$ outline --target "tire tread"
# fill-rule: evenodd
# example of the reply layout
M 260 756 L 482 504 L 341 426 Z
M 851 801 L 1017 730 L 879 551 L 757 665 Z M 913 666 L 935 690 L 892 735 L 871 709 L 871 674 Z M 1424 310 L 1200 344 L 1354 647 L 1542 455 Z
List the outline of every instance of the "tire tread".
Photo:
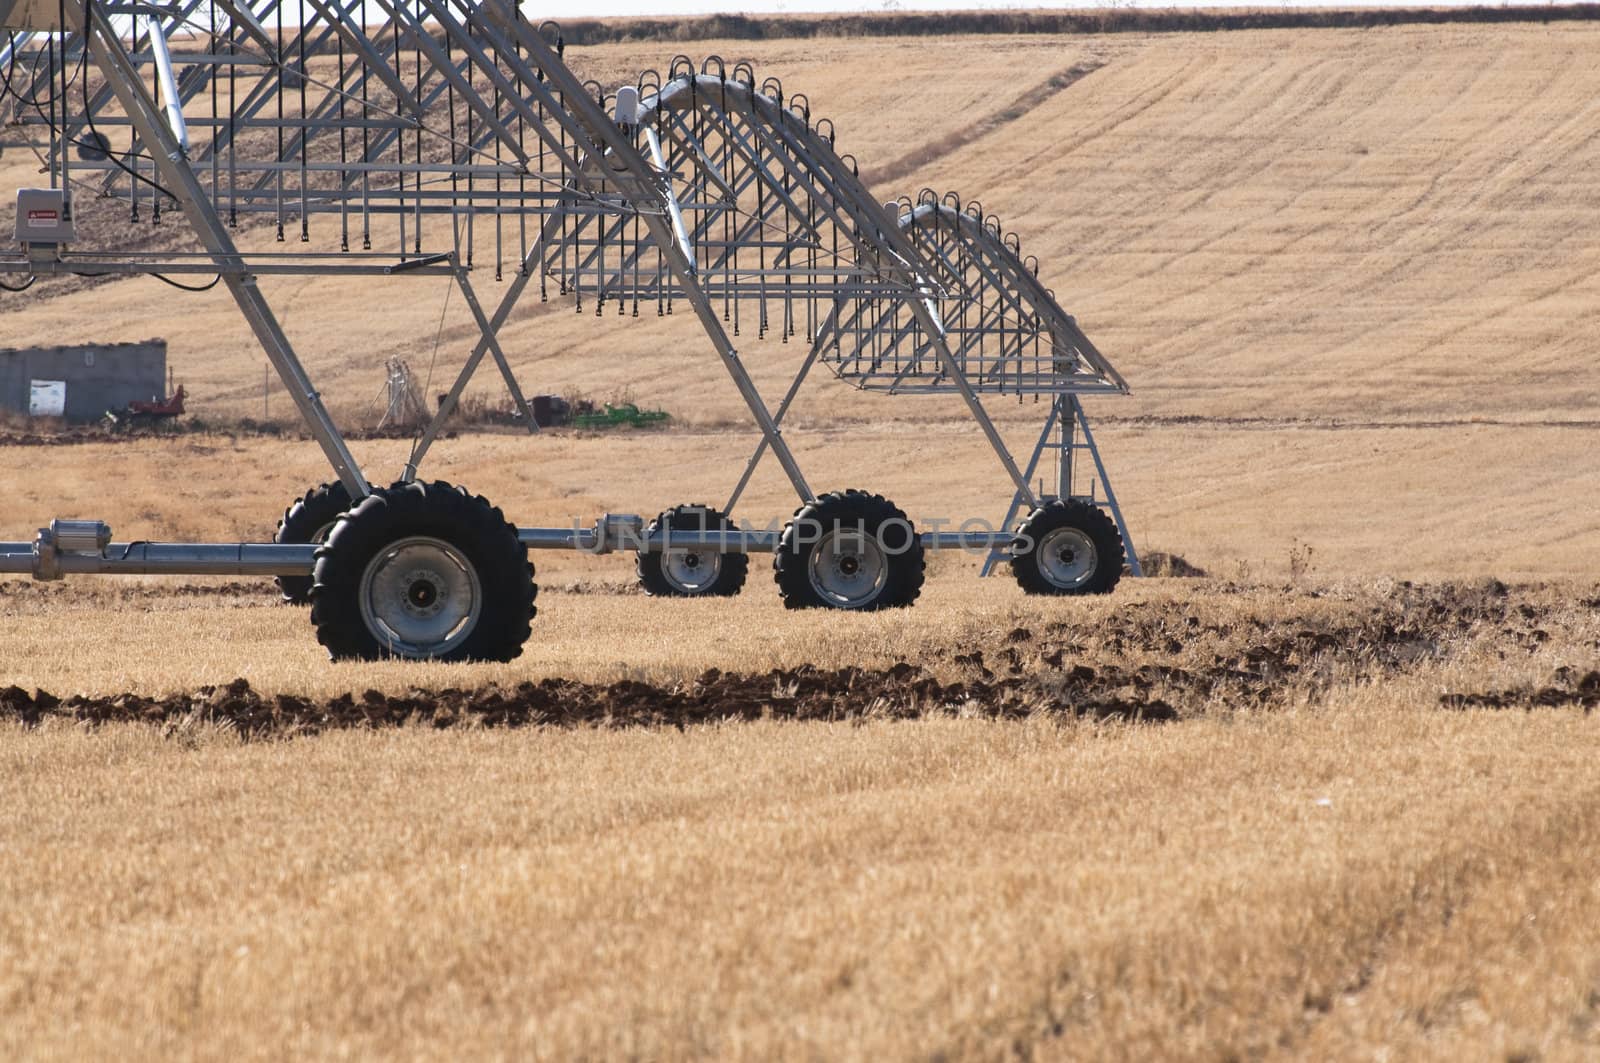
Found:
M 1126 556 L 1124 542 L 1115 523 L 1102 507 L 1077 499 L 1063 500 L 1057 499 L 1036 508 L 1018 527 L 1010 563 L 1013 576 L 1026 594 L 1073 596 L 1109 594 L 1113 591 L 1121 577 Z M 1091 580 L 1077 588 L 1063 588 L 1051 583 L 1039 569 L 1033 550 L 1017 553 L 1026 538 L 1036 546 L 1051 531 L 1068 526 L 1075 527 L 1089 535 L 1096 545 L 1097 565 Z
M 708 588 L 696 594 L 687 593 L 672 586 L 662 571 L 662 553 L 639 551 L 636 555 L 635 568 L 640 585 L 646 595 L 654 597 L 688 598 L 695 597 L 732 597 L 740 593 L 747 579 L 750 556 L 740 550 L 721 553 L 721 565 L 718 576 Z M 704 527 L 734 528 L 732 522 L 721 511 L 700 502 L 671 507 L 654 518 L 646 528 L 646 535 L 652 535 L 661 527 L 672 528 L 681 526 L 681 530 L 699 530 L 704 516 Z
M 785 607 L 789 609 L 828 607 L 811 586 L 807 568 L 810 544 L 798 543 L 796 529 L 804 520 L 812 520 L 823 526 L 861 522 L 864 527 L 875 529 L 892 520 L 911 525 L 905 513 L 882 495 L 858 489 L 850 488 L 827 493 L 797 508 L 792 519 L 786 523 L 773 561 L 774 579 Z M 915 539 L 910 549 L 890 557 L 891 572 L 883 594 L 874 602 L 858 607 L 859 612 L 911 606 L 920 595 L 925 580 L 926 556 L 919 539 Z
M 318 548 L 312 592 L 312 620 L 318 639 L 333 659 L 376 659 L 394 656 L 367 627 L 360 610 L 360 582 L 369 559 L 386 544 L 409 535 L 430 534 L 450 542 L 478 567 L 485 602 L 475 628 L 463 642 L 438 659 L 510 661 L 520 655 L 537 611 L 533 564 L 503 512 L 483 498 L 444 481 L 397 485 L 375 491 L 341 516 L 324 544 Z

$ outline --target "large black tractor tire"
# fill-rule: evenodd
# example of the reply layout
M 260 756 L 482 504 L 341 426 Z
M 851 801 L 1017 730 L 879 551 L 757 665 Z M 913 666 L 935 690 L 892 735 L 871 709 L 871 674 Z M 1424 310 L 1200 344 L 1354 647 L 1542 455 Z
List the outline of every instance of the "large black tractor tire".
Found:
M 693 547 L 670 547 L 665 550 L 638 552 L 635 567 L 641 587 L 648 595 L 662 597 L 727 597 L 737 595 L 747 579 L 749 556 L 741 551 L 719 552 L 709 548 Z M 708 506 L 693 504 L 674 507 L 661 513 L 645 530 L 649 537 L 664 529 L 670 542 L 672 532 L 734 531 L 734 525 L 723 513 Z
M 1115 588 L 1123 572 L 1125 557 L 1124 543 L 1113 519 L 1100 507 L 1078 500 L 1056 500 L 1037 507 L 1019 527 L 1012 545 L 1010 565 L 1014 576 L 1025 593 L 1047 595 L 1075 595 L 1108 594 Z
M 285 510 L 272 541 L 281 544 L 320 544 L 325 542 L 340 514 L 350 508 L 350 495 L 341 481 L 314 487 Z M 276 581 L 284 602 L 301 605 L 310 603 L 313 578 L 310 574 L 303 576 L 277 576 Z
M 801 507 L 784 529 L 774 559 L 775 580 L 786 608 L 832 608 L 868 611 L 911 605 L 919 595 L 925 578 L 925 559 L 921 541 L 905 513 L 881 496 L 857 490 L 828 493 Z
M 519 656 L 530 633 L 537 590 L 526 548 L 500 510 L 481 498 L 442 481 L 396 485 L 378 490 L 343 514 L 316 555 L 311 618 L 319 640 L 334 660 L 386 658 L 509 661 Z

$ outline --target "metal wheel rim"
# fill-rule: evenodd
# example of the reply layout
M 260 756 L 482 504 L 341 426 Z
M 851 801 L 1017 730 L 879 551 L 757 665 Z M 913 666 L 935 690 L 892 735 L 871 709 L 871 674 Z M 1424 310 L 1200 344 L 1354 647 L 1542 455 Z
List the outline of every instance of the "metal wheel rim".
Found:
M 1075 527 L 1062 527 L 1047 533 L 1039 543 L 1035 554 L 1038 567 L 1044 578 L 1054 586 L 1065 589 L 1081 587 L 1092 579 L 1098 565 L 1098 553 L 1092 538 L 1085 532 Z
M 402 539 L 386 545 L 368 563 L 361 579 L 359 597 L 362 617 L 368 628 L 391 652 L 411 658 L 443 655 L 459 646 L 474 630 L 482 612 L 484 595 L 477 572 L 461 551 L 451 544 L 436 538 L 419 536 Z
M 677 592 L 688 595 L 703 593 L 713 585 L 719 576 L 722 565 L 722 554 L 707 550 L 692 548 L 678 548 L 662 551 L 661 570 L 666 582 Z
M 879 598 L 887 581 L 889 566 L 887 556 L 875 538 L 861 531 L 850 529 L 836 529 L 825 534 L 811 551 L 808 566 L 809 581 L 814 592 L 828 605 L 846 609 L 864 607 Z

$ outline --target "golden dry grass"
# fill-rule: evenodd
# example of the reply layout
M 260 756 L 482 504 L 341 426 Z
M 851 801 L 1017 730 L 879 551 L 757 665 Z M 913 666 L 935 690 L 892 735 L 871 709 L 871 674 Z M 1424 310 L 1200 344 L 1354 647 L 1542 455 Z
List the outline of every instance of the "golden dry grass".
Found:
M 176 742 L 139 728 L 6 735 L 0 807 L 10 825 L 0 848 L 9 901 L 0 917 L 0 1044 L 9 1056 L 462 1058 L 1055 1056 L 1138 1059 L 1345 1056 L 1578 1058 L 1596 1051 L 1597 958 L 1595 719 L 1563 713 L 1440 715 L 1426 681 L 1342 692 L 1319 709 L 1155 729 L 952 721 L 911 725 L 745 725 L 687 732 L 342 733 L 313 740 L 240 746 L 215 732 Z
M 460 664 L 394 661 L 330 664 L 313 636 L 306 609 L 282 605 L 269 583 L 231 584 L 222 593 L 195 594 L 207 585 L 103 578 L 38 589 L 12 583 L 2 599 L 9 626 L 2 684 L 63 694 L 168 694 L 242 677 L 260 690 L 326 698 L 347 691 L 510 685 L 556 677 L 600 684 L 629 679 L 664 685 L 688 681 L 708 669 L 754 674 L 806 665 L 882 668 L 908 660 L 946 677 L 960 674 L 949 657 L 976 649 L 997 652 L 1009 631 L 1055 629 L 1071 632 L 1071 664 L 1172 665 L 1203 671 L 1216 666 L 1212 654 L 1238 654 L 1264 631 L 1292 632 L 1313 624 L 1332 630 L 1373 616 L 1400 592 L 1394 581 L 1319 585 L 1316 591 L 1269 585 L 1242 588 L 1217 581 L 1151 580 L 1126 584 L 1112 597 L 1044 600 L 1023 595 L 1008 578 L 980 584 L 967 572 L 933 580 L 915 608 L 870 614 L 784 610 L 764 573 L 755 572 L 745 593 L 733 599 L 682 601 L 615 593 L 625 588 L 584 582 L 540 592 L 533 636 L 515 662 Z M 1523 595 L 1560 615 L 1570 614 L 1581 588 L 1560 583 Z M 1180 649 L 1162 652 L 1148 633 L 1131 645 L 1114 623 L 1131 616 L 1180 641 Z M 1219 642 L 1197 639 L 1185 627 L 1185 613 L 1232 632 Z M 1540 667 L 1583 666 L 1580 653 L 1541 660 Z M 1562 650 L 1582 650 L 1585 637 L 1576 636 Z
M 972 559 L 940 558 L 918 608 L 877 617 L 785 614 L 758 559 L 746 594 L 731 603 L 667 603 L 620 595 L 630 561 L 542 555 L 540 613 L 525 657 L 509 665 L 326 665 L 302 613 L 254 593 L 191 596 L 162 581 L 0 584 L 0 682 L 66 694 L 173 693 L 242 676 L 268 695 L 518 683 L 553 676 L 682 684 L 703 670 L 917 663 L 945 679 L 972 675 L 954 656 L 1020 627 L 1058 629 L 1074 648 L 1063 665 L 1224 669 L 1262 639 L 1359 624 L 1404 601 L 1396 579 L 1542 579 L 1465 628 L 1425 632 L 1412 658 L 1338 645 L 1327 668 L 1273 685 L 1264 709 L 1191 693 L 1166 727 L 1074 721 L 1070 704 L 1002 723 L 957 706 L 930 719 L 645 728 L 337 731 L 312 738 L 248 741 L 201 713 L 157 727 L 0 724 L 0 1054 L 8 1058 L 548 1057 L 1593 1058 L 1600 1050 L 1596 717 L 1579 709 L 1447 712 L 1441 694 L 1535 689 L 1560 668 L 1600 668 L 1593 361 L 1596 47 L 1600 30 L 1572 25 L 1142 37 L 711 43 L 698 50 L 748 56 L 839 121 L 842 146 L 901 178 L 883 194 L 952 183 L 1015 225 L 1060 293 L 1136 387 L 1099 432 L 1140 546 L 1181 553 L 1223 580 L 1128 583 L 1110 600 L 1041 602 L 972 577 Z M 506 338 L 529 391 L 630 389 L 689 427 L 609 438 L 474 436 L 444 442 L 426 471 L 484 492 L 518 521 L 549 523 L 724 497 L 751 439 L 728 387 L 684 317 L 630 328 L 553 306 L 521 315 Z M 112 446 L 5 448 L 0 538 L 23 538 L 51 515 L 105 517 L 123 537 L 237 539 L 266 535 L 284 503 L 327 475 L 312 444 L 204 436 Z M 915 516 L 1000 515 L 1006 494 L 977 436 L 945 403 L 869 398 L 821 380 L 798 410 L 794 440 L 816 486 L 882 489 Z M 234 310 L 213 295 L 165 303 L 134 281 L 5 311 L 8 341 L 166 336 L 201 414 L 255 414 L 261 365 Z M 282 283 L 268 289 L 336 407 L 353 416 L 377 393 L 384 354 L 428 364 L 442 292 Z M 669 56 L 657 45 L 596 48 L 576 61 L 607 82 Z M 994 122 L 1017 97 L 1079 62 L 1100 68 L 1015 120 Z M 770 394 L 799 355 L 793 346 L 750 343 L 747 357 Z M 769 466 L 743 508 L 763 519 L 793 505 Z M 377 479 L 397 470 L 403 443 L 359 443 Z M 1282 587 L 1296 544 L 1313 546 L 1312 589 Z M 457 299 L 443 337 L 452 358 L 471 340 Z M 1039 411 L 1000 405 L 1011 438 L 1025 438 Z M 1115 626 L 1132 615 L 1159 640 L 1126 647 Z M 1231 632 L 1210 642 L 1185 636 L 1184 615 Z M 995 70 L 1028 72 L 997 94 Z M 0 177 L 26 179 L 10 149 Z
M 617 678 L 606 653 L 627 653 L 628 676 L 672 683 L 705 666 L 881 664 L 907 658 L 943 674 L 1020 623 L 1072 651 L 1057 667 L 1250 668 L 1229 658 L 1302 631 L 1354 632 L 1275 680 L 1259 709 L 1190 688 L 1180 724 L 1074 722 L 1071 702 L 1004 724 L 963 711 L 895 724 L 869 710 L 836 723 L 757 722 L 672 728 L 378 729 L 246 742 L 201 711 L 154 726 L 0 725 L 0 866 L 11 900 L 0 914 L 0 1050 L 14 1057 L 734 1057 L 1292 1058 L 1342 1056 L 1582 1058 L 1596 1049 L 1600 924 L 1593 920 L 1596 720 L 1575 698 L 1553 710 L 1449 711 L 1440 694 L 1534 689 L 1559 671 L 1600 664 L 1597 588 L 1568 584 L 1407 596 L 1393 583 L 1243 590 L 1211 581 L 1150 581 L 1110 600 L 1037 602 L 997 593 L 972 599 L 941 583 L 918 609 L 887 617 L 789 616 L 758 595 L 722 605 L 573 594 L 520 663 L 490 666 L 318 665 L 295 610 L 121 586 L 15 593 L 6 602 L 19 655 L 7 676 L 55 690 L 186 689 L 242 671 L 261 689 L 310 693 L 520 681 L 551 674 Z M 1359 625 L 1386 609 L 1411 630 L 1385 652 Z
M 1600 521 L 1590 500 L 1600 491 L 1600 468 L 1591 459 L 1598 430 L 1481 425 L 1446 428 L 1325 429 L 1288 426 L 1159 426 L 1127 423 L 1101 426 L 1099 439 L 1138 548 L 1179 553 L 1215 575 L 1282 578 L 1296 543 L 1311 545 L 1315 575 L 1328 578 L 1586 578 L 1600 567 Z M 287 504 L 330 473 L 313 443 L 203 435 L 105 446 L 0 448 L 13 465 L 0 539 L 27 539 L 51 516 L 109 520 L 118 539 L 252 540 L 270 536 Z M 668 431 L 594 436 L 474 435 L 440 442 L 423 475 L 468 485 L 523 525 L 587 526 L 604 512 L 654 513 L 691 500 L 722 505 L 754 445 L 753 433 Z M 952 423 L 922 428 L 894 424 L 822 429 L 795 435 L 796 452 L 815 490 L 866 487 L 894 499 L 914 520 L 983 518 L 998 527 L 1010 495 L 1002 471 L 973 425 Z M 631 557 L 595 558 L 545 550 L 534 556 L 542 577 L 553 583 L 631 579 Z M 737 511 L 760 526 L 792 514 L 795 496 L 769 457 Z M 401 471 L 407 442 L 378 440 L 354 445 L 373 479 L 384 483 Z M 953 579 L 965 561 L 940 560 L 935 580 Z

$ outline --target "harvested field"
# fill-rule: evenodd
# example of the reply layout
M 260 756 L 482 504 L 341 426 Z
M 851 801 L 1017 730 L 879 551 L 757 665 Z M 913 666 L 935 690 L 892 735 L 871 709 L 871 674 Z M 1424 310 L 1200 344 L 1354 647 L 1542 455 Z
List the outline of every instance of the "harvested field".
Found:
M 1600 538 L 1592 510 L 1580 501 L 1600 493 L 1600 465 L 1588 460 L 1600 441 L 1598 429 L 1493 425 L 1349 427 L 1114 423 L 1096 433 L 1140 549 L 1176 553 L 1216 577 L 1286 579 L 1295 543 L 1312 547 L 1312 575 L 1326 579 L 1387 577 L 1414 581 L 1584 579 L 1600 568 Z M 127 443 L 13 449 L 30 475 L 16 479 L 0 519 L 0 538 L 26 540 L 51 516 L 106 519 L 120 539 L 238 541 L 270 536 L 287 503 L 330 475 L 314 443 L 204 434 Z M 424 470 L 490 497 L 520 524 L 588 527 L 601 512 L 656 513 L 676 503 L 725 500 L 755 442 L 750 432 L 673 430 L 619 434 L 469 435 L 442 443 Z M 1001 471 L 974 426 L 945 423 L 930 429 L 898 424 L 816 428 L 791 440 L 811 479 L 831 487 L 868 486 L 896 500 L 915 521 L 1002 518 L 1007 498 Z M 555 550 L 535 554 L 542 584 L 631 580 L 631 559 L 578 557 Z M 793 512 L 793 492 L 770 461 L 761 467 L 739 509 L 759 526 Z M 380 482 L 398 473 L 408 448 L 404 440 L 355 443 L 353 450 Z M 948 554 L 937 559 L 938 572 L 969 571 L 971 558 Z M 1011 439 L 1038 433 L 1036 425 L 1012 428 Z
M 1085 1055 L 1109 1058 L 1483 1053 L 1580 1058 L 1594 1050 L 1594 970 L 1595 716 L 1569 710 L 1459 713 L 1436 708 L 1433 679 L 1341 690 L 1317 707 L 1162 727 L 1076 723 L 1038 716 L 1002 726 L 980 719 L 798 723 L 775 720 L 686 730 L 389 730 L 240 745 L 227 728 L 45 727 L 5 735 L 6 906 L 1 1045 L 13 1057 L 47 1044 L 67 1055 L 171 1056 L 201 1045 L 218 1056 L 702 1055 Z
M 7 670 L 41 679 L 46 690 L 0 689 L 0 862 L 11 900 L 0 917 L 0 1048 L 8 1055 L 174 1055 L 494 1055 L 1089 1055 L 1109 1058 L 1481 1053 L 1579 1057 L 1595 1049 L 1594 831 L 1600 587 L 1390 584 L 1249 588 L 1212 580 L 1157 580 L 1109 602 L 990 603 L 965 611 L 936 596 L 899 640 L 849 653 L 748 594 L 712 620 L 676 604 L 569 594 L 584 606 L 664 604 L 700 657 L 752 665 L 680 676 L 661 663 L 630 679 L 565 679 L 545 665 L 321 667 L 293 694 L 279 678 L 203 685 L 193 661 L 168 653 L 167 680 L 126 695 L 90 682 L 81 694 L 40 649 Z M 98 592 L 108 616 L 164 630 L 164 613 L 223 629 L 246 667 L 276 652 L 233 621 L 299 613 L 242 584 L 223 600 L 175 586 Z M 61 658 L 92 665 L 96 646 L 63 635 L 56 587 L 7 598 L 23 628 L 45 624 Z M 606 629 L 560 635 L 550 651 L 582 660 L 584 639 L 617 637 Z M 767 667 L 793 638 L 821 664 Z
M 953 187 L 999 214 L 1136 392 L 1088 406 L 1138 544 L 1162 575 L 1093 599 L 1030 599 L 962 553 L 935 556 L 918 606 L 871 616 L 785 612 L 761 557 L 737 599 L 663 602 L 636 592 L 630 559 L 538 553 L 539 614 L 522 658 L 503 664 L 328 663 L 302 610 L 256 579 L 0 580 L 0 1058 L 620 1058 L 1588 1059 L 1600 1054 L 1600 780 L 1599 372 L 1593 354 L 1600 30 L 1588 22 L 1387 26 L 1381 14 L 1318 30 L 1285 28 L 1209 33 L 1044 34 L 697 41 L 692 51 L 752 60 L 834 119 L 876 194 Z M 219 291 L 162 303 L 142 281 L 0 297 L 8 343 L 166 336 L 197 416 L 226 429 L 108 441 L 85 429 L 61 438 L 6 424 L 0 539 L 24 539 L 51 516 L 106 518 L 121 539 L 258 540 L 326 468 L 273 387 L 263 427 L 260 355 Z M 687 314 L 630 327 L 529 300 L 503 335 L 527 391 L 623 394 L 675 414 L 666 431 L 467 433 L 442 443 L 423 471 L 484 493 L 521 523 L 557 525 L 725 496 L 755 438 Z M 836 380 L 814 380 L 785 428 L 815 485 L 882 490 L 916 519 L 1000 516 L 1007 492 L 976 431 L 950 402 L 857 395 Z M 264 287 L 341 419 L 361 429 L 388 355 L 408 358 L 431 392 L 475 338 L 465 309 L 415 281 L 349 286 L 269 278 Z M 669 41 L 620 41 L 568 53 L 583 74 L 613 85 L 683 48 Z M 741 353 L 768 397 L 780 393 L 802 345 L 752 342 Z M 740 507 L 758 520 L 792 511 L 792 493 L 768 463 Z M 407 440 L 358 431 L 355 452 L 381 482 L 400 468 Z M 1041 408 L 994 403 L 1007 438 L 1032 441 Z M 36 182 L 28 152 L 7 144 L 0 166 L 6 188 Z
M 1591 421 L 1599 382 L 1584 339 L 1592 331 L 1600 252 L 1592 246 L 1600 146 L 1589 134 L 1600 89 L 1600 24 L 1572 23 L 1204 33 L 699 41 L 689 51 L 748 59 L 837 123 L 840 148 L 894 174 L 871 188 L 884 199 L 930 186 L 982 200 L 1041 262 L 1041 275 L 1133 385 L 1132 398 L 1091 403 L 1091 414 L 1366 421 Z M 746 423 L 740 403 L 689 317 L 600 320 L 533 296 L 501 334 L 510 361 L 528 392 L 623 392 L 705 429 Z M 405 357 L 419 374 L 443 376 L 464 359 L 475 334 L 468 311 L 440 282 L 392 280 L 351 287 L 272 277 L 262 283 L 330 403 L 353 426 L 372 418 L 385 356 Z M 260 417 L 263 357 L 222 290 L 183 298 L 181 317 L 165 312 L 163 286 L 148 280 L 115 283 L 30 304 L 4 302 L 8 341 L 168 338 L 171 363 L 198 416 Z M 867 397 L 819 376 L 794 409 L 796 438 L 810 426 L 951 417 L 956 403 Z M 682 44 L 643 42 L 571 49 L 577 70 L 610 86 L 668 64 Z M 765 393 L 779 394 L 802 354 L 791 344 L 745 338 L 741 354 Z M 0 155 L 0 182 L 14 188 L 35 181 L 37 163 L 21 148 Z M 486 302 L 498 297 L 486 245 L 477 284 Z M 336 224 L 313 231 L 313 247 L 338 248 Z M 271 416 L 288 417 L 291 404 L 274 384 Z M 1038 423 L 1034 411 L 996 403 L 998 411 Z M 503 391 L 488 373 L 475 386 L 495 397 Z M 1020 71 L 998 92 L 996 71 Z

